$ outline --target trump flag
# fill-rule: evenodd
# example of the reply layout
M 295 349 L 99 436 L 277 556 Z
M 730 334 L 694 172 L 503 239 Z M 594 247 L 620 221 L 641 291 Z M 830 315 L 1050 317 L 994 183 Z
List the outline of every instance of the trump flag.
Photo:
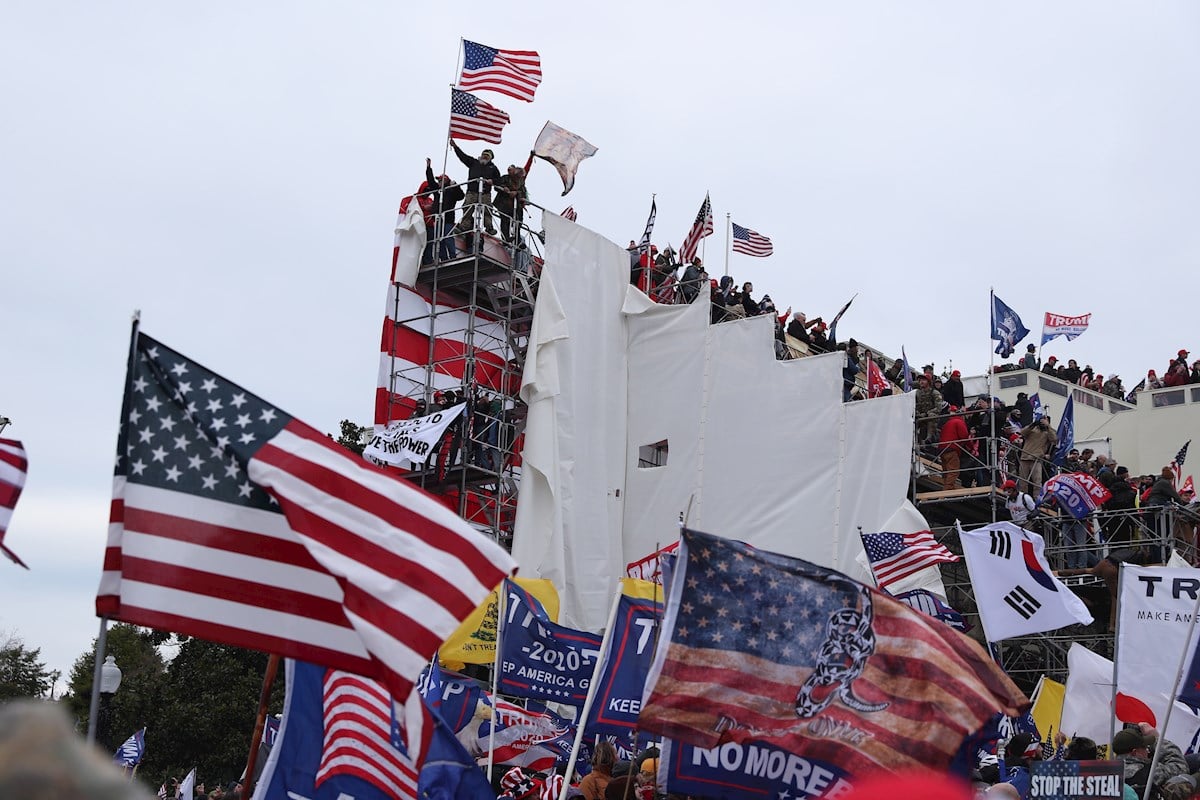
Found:
M 1027 699 L 976 642 L 946 625 L 841 574 L 795 558 L 754 549 L 745 544 L 684 529 L 677 568 L 673 571 L 662 640 L 649 676 L 640 722 L 641 729 L 709 750 L 730 744 L 763 746 L 813 762 L 836 766 L 852 776 L 880 769 L 943 768 L 951 762 L 964 738 L 984 725 L 996 711 L 1015 716 L 1029 707 Z

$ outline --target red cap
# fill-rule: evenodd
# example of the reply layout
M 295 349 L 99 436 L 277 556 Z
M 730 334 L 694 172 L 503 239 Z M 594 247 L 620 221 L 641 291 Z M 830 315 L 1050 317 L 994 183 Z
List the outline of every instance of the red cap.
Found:
M 1180 349 L 1177 354 L 1181 357 L 1186 357 L 1189 353 L 1190 352 L 1185 349 Z
M 1003 490 L 1007 490 L 1012 488 L 1016 488 L 1016 483 L 1012 480 L 1007 480 L 999 487 Z
M 1051 355 L 1048 359 L 1049 362 L 1053 362 L 1058 360 L 1057 359 L 1056 356 Z
M 961 377 L 961 374 L 959 370 L 955 370 L 951 372 L 951 377 L 955 377 L 956 378 Z

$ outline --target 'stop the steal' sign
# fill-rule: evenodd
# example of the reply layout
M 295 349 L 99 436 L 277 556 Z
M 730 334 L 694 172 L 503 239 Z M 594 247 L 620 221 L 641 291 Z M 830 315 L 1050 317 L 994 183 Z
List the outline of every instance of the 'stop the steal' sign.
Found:
M 371 462 L 403 467 L 408 462 L 424 462 L 449 425 L 461 414 L 466 404 L 462 403 L 431 414 L 390 423 L 384 430 L 377 433 L 363 451 L 363 457 Z
M 1031 763 L 1031 785 L 1029 797 L 1041 800 L 1074 800 L 1078 798 L 1122 798 L 1124 785 L 1122 761 L 1039 761 Z

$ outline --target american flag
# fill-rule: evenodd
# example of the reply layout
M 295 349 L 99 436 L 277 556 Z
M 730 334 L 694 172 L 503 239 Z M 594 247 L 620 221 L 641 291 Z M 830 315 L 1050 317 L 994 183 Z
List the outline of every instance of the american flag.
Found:
M 577 213 L 573 207 L 574 206 L 569 206 L 565 209 L 564 209 L 560 216 L 568 220 L 573 222 L 577 220 Z
M 9 439 L 0 439 L 0 550 L 15 563 L 28 569 L 24 562 L 3 543 L 4 538 L 10 523 L 13 511 L 24 485 L 28 469 L 26 452 L 21 442 Z
M 452 88 L 449 134 L 453 138 L 467 140 L 480 140 L 495 144 L 501 143 L 503 128 L 511 120 L 507 113 L 466 92 Z
M 526 51 L 499 49 L 464 40 L 464 61 L 459 84 L 462 89 L 495 91 L 528 102 L 532 102 L 537 88 L 541 81 L 542 75 L 540 56 L 536 51 Z
M 1174 474 L 1174 484 L 1178 486 L 1182 478 L 1182 467 L 1185 461 L 1190 443 L 1189 439 L 1180 449 L 1175 456 L 1170 465 L 1171 470 Z
M 731 222 L 733 235 L 732 251 L 756 257 L 765 257 L 773 254 L 773 246 L 770 239 L 750 229 L 741 226 Z
M 710 749 L 728 741 L 769 744 L 796 755 L 838 765 L 853 775 L 882 769 L 941 768 L 950 762 L 964 737 L 982 727 L 994 713 L 1019 714 L 1029 702 L 979 644 L 944 624 L 829 569 L 706 534 L 685 529 L 663 628 L 669 633 L 648 679 L 648 698 L 638 719 L 642 730 Z
M 685 238 L 679 252 L 680 262 L 684 264 L 690 264 L 694 258 L 699 247 L 700 241 L 705 237 L 712 234 L 714 230 L 711 204 L 708 193 L 691 228 Z
M 144 739 L 145 727 L 130 736 L 115 753 L 113 759 L 114 763 L 127 768 L 131 768 L 137 766 L 143 758 L 145 750 L 145 743 Z
M 930 531 L 924 530 L 912 533 L 895 533 L 887 532 L 862 534 L 864 547 L 878 586 L 883 589 L 923 569 L 941 563 L 959 562 L 959 557 L 937 542 Z
M 108 542 L 97 600 L 97 615 L 305 660 L 379 678 L 397 698 L 405 698 L 437 647 L 515 566 L 510 556 L 429 495 L 359 459 L 327 437 L 205 367 L 135 330 L 119 436 Z
M 336 670 L 327 670 L 323 686 L 323 710 L 324 736 L 321 761 L 316 774 L 316 787 L 336 775 L 352 775 L 368 782 L 395 798 L 417 798 L 418 773 L 413 762 L 392 744 L 392 701 L 385 688 L 376 681 Z

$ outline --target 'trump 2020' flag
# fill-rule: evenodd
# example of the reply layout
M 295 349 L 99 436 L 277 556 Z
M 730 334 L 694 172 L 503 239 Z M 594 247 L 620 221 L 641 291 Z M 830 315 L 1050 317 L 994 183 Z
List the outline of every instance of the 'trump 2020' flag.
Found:
M 684 529 L 677 566 L 673 571 L 662 640 L 649 676 L 640 722 L 641 729 L 705 748 L 763 743 L 804 758 L 835 765 L 852 776 L 879 769 L 943 768 L 951 761 L 964 737 L 982 727 L 998 710 L 1013 716 L 1024 711 L 1029 702 L 977 643 L 952 628 L 845 576 L 807 562 L 694 531 Z
M 1082 334 L 1088 327 L 1091 314 L 1075 316 L 1068 316 L 1046 312 L 1041 340 L 1042 345 L 1059 336 L 1065 336 L 1069 342 Z
M 6 546 L 3 541 L 11 520 L 13 510 L 24 486 L 28 465 L 25 449 L 19 441 L 8 439 L 0 439 L 0 551 L 16 564 L 28 568 L 21 559 Z
M 498 145 L 502 140 L 503 127 L 511 120 L 507 113 L 489 104 L 472 94 L 452 88 L 449 135 L 454 138 L 466 140 L 480 140 Z
M 879 587 L 886 590 L 898 582 L 919 571 L 941 563 L 953 563 L 959 561 L 959 557 L 937 542 L 930 531 L 925 530 L 912 533 L 900 533 L 886 532 L 861 534 L 871 570 Z
M 756 257 L 766 257 L 773 254 L 773 246 L 771 240 L 755 231 L 741 226 L 732 222 L 732 251 Z
M 381 679 L 395 697 L 404 698 L 438 646 L 515 565 L 510 556 L 424 492 L 372 466 L 319 432 L 192 360 L 135 330 L 120 428 L 108 544 L 96 605 L 98 615 L 311 661 Z
M 551 701 L 578 706 L 584 704 L 601 643 L 600 635 L 574 629 L 552 622 L 535 597 L 512 580 L 505 580 L 503 587 L 508 600 L 500 636 L 501 643 L 499 687 L 505 694 Z
M 535 51 L 511 50 L 496 48 L 464 40 L 464 61 L 459 82 L 460 88 L 470 90 L 488 90 L 503 94 L 531 103 L 542 78 L 540 55 Z
M 1052 495 L 1060 507 L 1076 519 L 1082 519 L 1094 511 L 1110 498 L 1111 494 L 1098 479 L 1085 473 L 1062 473 L 1047 480 L 1043 486 L 1039 502 L 1048 495 Z
M 714 232 L 711 202 L 707 193 L 706 197 L 691 228 L 687 234 L 680 248 L 679 254 L 680 262 L 684 264 L 691 264 L 698 250 L 701 240 Z
M 1018 636 L 1054 630 L 1073 624 L 1089 624 L 1094 620 L 1080 599 L 1052 574 L 1044 557 L 1044 542 L 1041 536 L 1025 530 L 1010 522 L 999 522 L 974 530 L 959 533 L 986 638 L 993 642 Z
M 1003 358 L 1009 358 L 1014 351 L 1016 346 L 1030 332 L 1024 326 L 1019 316 L 992 292 L 991 297 L 991 338 L 999 342 L 994 351 Z
M 138 765 L 144 756 L 145 748 L 145 727 L 130 736 L 114 754 L 113 762 L 127 768 L 131 768 Z
M 616 735 L 626 737 L 637 729 L 642 697 L 657 638 L 657 630 L 664 605 L 654 600 L 647 588 L 653 589 L 656 585 L 645 581 L 636 581 L 645 596 L 636 597 L 621 593 L 611 635 L 601 657 L 601 666 L 594 697 L 585 726 L 587 734 Z

